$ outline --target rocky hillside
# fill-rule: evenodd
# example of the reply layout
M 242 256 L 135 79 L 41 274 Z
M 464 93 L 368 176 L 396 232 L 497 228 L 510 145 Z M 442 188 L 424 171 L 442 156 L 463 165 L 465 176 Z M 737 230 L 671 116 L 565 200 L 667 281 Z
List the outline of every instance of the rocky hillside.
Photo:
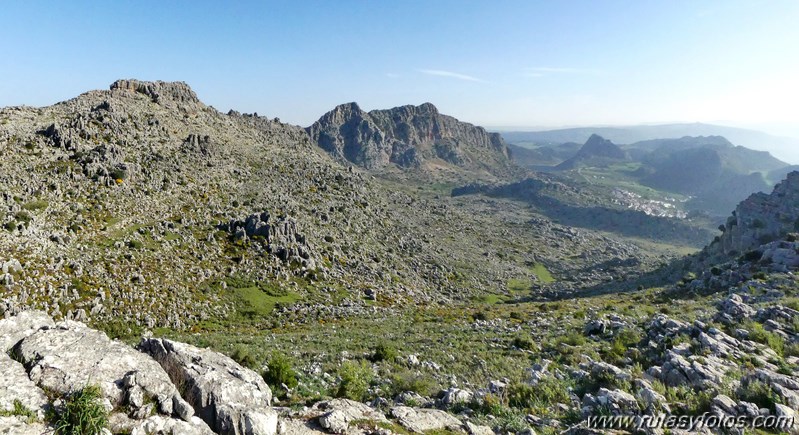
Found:
M 511 166 L 508 148 L 499 134 L 487 132 L 483 129 L 439 113 L 436 107 L 429 103 L 418 106 L 405 106 L 384 110 L 363 111 L 355 102 L 338 106 L 306 129 L 312 140 L 336 158 L 370 169 L 380 169 L 392 165 L 404 168 L 414 168 L 443 163 L 466 169 L 498 175 L 506 174 Z
M 220 112 L 203 104 L 185 83 L 120 80 L 106 90 L 88 92 L 68 101 L 44 108 L 14 107 L 0 109 L 0 232 L 0 283 L 5 287 L 0 313 L 40 308 L 54 317 L 86 321 L 118 334 L 135 333 L 142 328 L 224 328 L 225 322 L 264 327 L 290 318 L 300 321 L 370 312 L 376 308 L 469 300 L 482 294 L 506 294 L 510 280 L 536 280 L 529 265 L 542 262 L 555 273 L 580 277 L 580 283 L 602 278 L 589 267 L 602 259 L 590 256 L 563 263 L 554 248 L 565 237 L 550 221 L 533 217 L 516 205 L 472 199 L 449 199 L 448 190 L 376 179 L 358 168 L 343 166 L 313 144 L 303 129 L 253 115 Z M 506 162 L 501 141 L 479 129 L 439 115 L 429 118 L 431 124 L 422 128 L 424 116 L 416 114 L 406 137 L 441 134 L 444 140 L 474 138 Z M 657 261 L 633 245 L 586 231 L 571 247 L 577 252 L 613 249 L 649 262 Z M 386 122 L 387 112 L 375 112 L 370 123 Z M 432 113 L 432 107 L 406 110 Z M 463 145 L 464 156 L 477 149 Z

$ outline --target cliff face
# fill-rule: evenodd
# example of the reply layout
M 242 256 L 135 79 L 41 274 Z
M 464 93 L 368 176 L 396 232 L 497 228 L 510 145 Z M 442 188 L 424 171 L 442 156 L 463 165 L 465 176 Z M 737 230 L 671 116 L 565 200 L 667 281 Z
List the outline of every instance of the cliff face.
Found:
M 776 185 L 771 194 L 755 193 L 739 204 L 724 226 L 724 231 L 716 248 L 725 254 L 739 254 L 791 232 L 795 232 L 799 227 L 799 172 L 794 171 L 788 174 L 786 179 Z
M 427 103 L 417 106 L 404 106 L 386 110 L 363 111 L 355 102 L 338 106 L 323 116 L 306 130 L 314 141 L 323 149 L 334 156 L 369 169 L 379 169 L 394 164 L 403 168 L 419 168 L 428 160 L 439 159 L 456 166 L 471 169 L 483 169 L 495 174 L 504 170 L 510 165 L 508 148 L 499 134 L 486 132 L 483 128 L 459 121 L 452 117 L 440 114 L 434 105 Z

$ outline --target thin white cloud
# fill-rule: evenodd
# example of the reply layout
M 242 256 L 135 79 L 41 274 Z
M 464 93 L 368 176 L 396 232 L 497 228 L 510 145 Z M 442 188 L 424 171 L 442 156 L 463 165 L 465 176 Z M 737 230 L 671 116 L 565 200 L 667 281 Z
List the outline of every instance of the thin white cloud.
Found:
M 524 69 L 522 75 L 528 77 L 542 77 L 547 75 L 558 74 L 590 75 L 601 74 L 601 71 L 596 69 L 577 68 L 563 67 L 532 67 Z
M 466 81 L 479 82 L 485 82 L 478 78 L 464 74 L 448 71 L 443 70 L 439 70 L 419 69 L 418 72 L 429 75 L 444 77 L 453 78 Z

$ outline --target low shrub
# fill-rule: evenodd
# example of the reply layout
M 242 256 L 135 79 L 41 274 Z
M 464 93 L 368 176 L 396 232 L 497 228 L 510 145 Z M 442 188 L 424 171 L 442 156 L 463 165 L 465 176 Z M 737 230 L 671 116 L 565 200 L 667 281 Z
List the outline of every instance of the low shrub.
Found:
M 523 383 L 514 383 L 508 386 L 506 392 L 507 401 L 509 406 L 520 409 L 538 408 L 547 407 L 559 403 L 570 404 L 569 386 L 564 382 L 555 378 L 543 378 L 535 385 Z
M 255 358 L 248 349 L 242 346 L 238 346 L 232 351 L 231 358 L 241 365 L 251 369 L 255 369 L 257 365 L 257 362 Z
M 737 393 L 738 398 L 741 400 L 754 403 L 761 408 L 767 408 L 773 410 L 776 403 L 782 403 L 778 395 L 774 392 L 770 386 L 758 380 L 752 380 L 742 384 Z
M 415 373 L 409 370 L 405 370 L 391 376 L 391 394 L 394 396 L 407 391 L 414 392 L 423 396 L 430 396 L 435 392 L 436 386 L 436 382 L 432 377 Z
M 370 365 L 367 361 L 362 360 L 359 362 L 345 361 L 339 369 L 339 375 L 341 379 L 336 393 L 336 397 L 341 397 L 359 401 L 365 400 L 368 388 L 373 379 L 374 374 Z
M 390 362 L 394 362 L 397 358 L 399 354 L 395 348 L 389 344 L 385 343 L 379 343 L 375 348 L 372 357 L 372 361 L 376 362 L 385 361 Z

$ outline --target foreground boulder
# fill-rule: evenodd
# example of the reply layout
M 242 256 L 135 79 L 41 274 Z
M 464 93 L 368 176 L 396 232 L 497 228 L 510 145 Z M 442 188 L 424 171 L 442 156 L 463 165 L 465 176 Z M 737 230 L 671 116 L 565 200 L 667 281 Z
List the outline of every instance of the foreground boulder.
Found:
M 396 418 L 399 424 L 408 430 L 413 432 L 422 433 L 433 430 L 441 430 L 446 429 L 454 431 L 462 431 L 461 422 L 455 417 L 447 412 L 435 409 L 425 409 L 413 408 L 405 406 L 399 406 L 391 409 L 391 415 Z
M 153 416 L 138 423 L 130 432 L 131 435 L 212 435 L 214 434 L 203 421 L 196 417 L 194 417 L 188 422 L 181 420 L 159 416 Z
M 174 415 L 189 421 L 194 411 L 181 397 L 167 374 L 154 360 L 122 343 L 110 340 L 104 333 L 89 328 L 80 322 L 66 321 L 57 324 L 52 328 L 41 329 L 25 338 L 14 347 L 13 352 L 26 367 L 30 380 L 42 388 L 63 395 L 78 391 L 89 385 L 95 384 L 99 386 L 110 408 L 127 408 L 134 418 L 144 418 L 155 412 L 169 416 Z
M 182 386 L 188 400 L 194 408 L 198 416 L 203 420 L 217 433 L 224 435 L 273 435 L 277 429 L 277 414 L 270 406 L 272 395 L 271 390 L 257 373 L 241 366 L 230 358 L 212 351 L 164 339 L 144 339 L 140 345 L 141 350 L 153 357 L 170 376 L 174 383 Z
M 348 431 L 350 423 L 354 421 L 363 421 L 382 422 L 387 423 L 388 421 L 383 414 L 368 406 L 362 403 L 347 399 L 334 399 L 329 401 L 318 403 L 314 407 L 327 412 L 318 418 L 319 423 L 322 427 L 330 432 L 337 434 L 343 434 Z

